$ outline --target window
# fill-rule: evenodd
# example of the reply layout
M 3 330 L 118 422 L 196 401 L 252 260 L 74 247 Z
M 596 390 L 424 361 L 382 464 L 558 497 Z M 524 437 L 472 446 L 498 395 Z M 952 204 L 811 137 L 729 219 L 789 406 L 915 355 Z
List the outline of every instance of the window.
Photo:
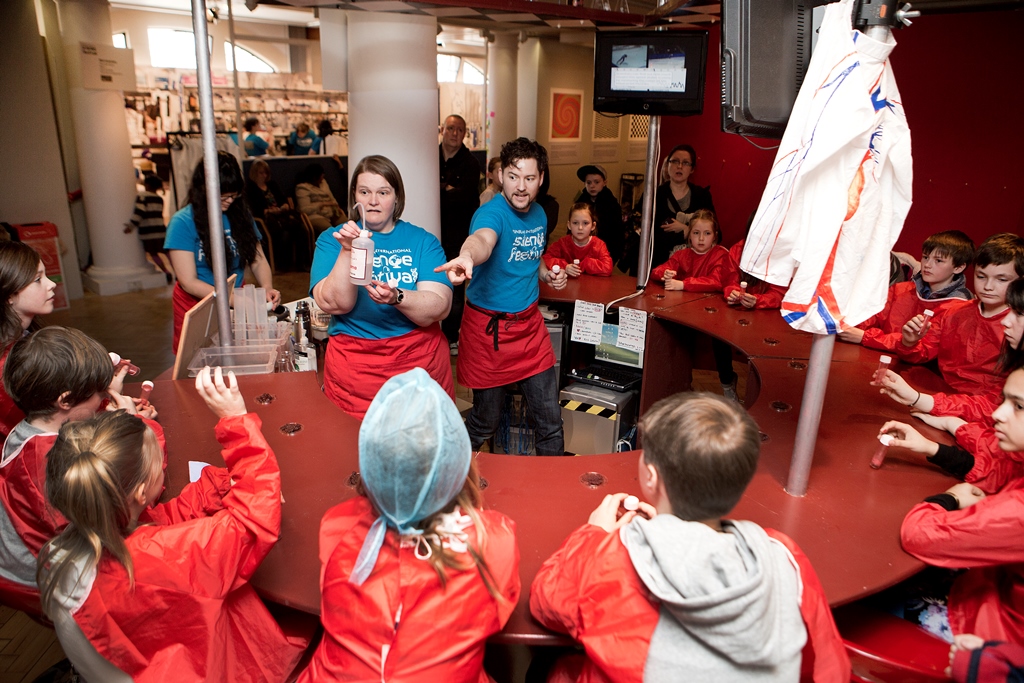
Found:
M 485 84 L 485 79 L 483 71 L 474 64 L 464 59 L 463 73 L 462 78 L 464 84 L 482 85 Z
M 119 33 L 112 34 L 113 46 L 117 48 L 126 49 L 129 47 L 128 42 L 128 37 L 126 32 Z
M 235 48 L 238 58 L 238 71 L 245 72 L 272 73 L 276 71 L 270 64 L 250 51 L 236 44 Z M 231 46 L 231 43 L 226 41 L 224 47 L 226 66 L 229 71 L 234 70 Z
M 461 58 L 456 56 L 437 54 L 437 79 L 439 83 L 452 82 L 456 82 L 461 62 Z
M 149 28 L 148 32 L 151 63 L 154 67 L 168 68 L 197 69 L 194 35 L 192 31 L 164 28 Z

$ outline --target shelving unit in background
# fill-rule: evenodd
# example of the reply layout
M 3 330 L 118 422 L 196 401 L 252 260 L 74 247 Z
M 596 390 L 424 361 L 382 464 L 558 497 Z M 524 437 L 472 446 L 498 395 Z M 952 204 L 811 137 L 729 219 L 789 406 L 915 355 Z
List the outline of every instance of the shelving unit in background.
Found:
M 290 73 L 261 74 L 244 72 L 239 74 L 241 117 L 256 116 L 282 149 L 286 139 L 298 123 L 307 122 L 315 132 L 319 121 L 329 119 L 335 130 L 343 135 L 347 134 L 348 101 L 346 92 L 324 90 L 312 82 L 312 75 L 307 73 Z M 136 91 L 125 93 L 126 117 L 135 158 L 165 153 L 168 131 L 199 131 L 198 91 L 193 70 L 143 68 L 137 71 L 139 85 Z M 213 80 L 215 124 L 218 131 L 232 131 L 236 128 L 234 90 L 230 82 L 232 76 L 215 74 Z M 162 164 L 157 162 L 158 173 Z

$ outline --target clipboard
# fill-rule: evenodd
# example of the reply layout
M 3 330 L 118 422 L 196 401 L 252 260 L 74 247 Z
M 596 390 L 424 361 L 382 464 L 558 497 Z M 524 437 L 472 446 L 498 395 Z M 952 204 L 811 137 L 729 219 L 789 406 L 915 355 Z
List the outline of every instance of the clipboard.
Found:
M 175 380 L 188 378 L 188 365 L 199 350 L 211 345 L 213 337 L 218 334 L 219 326 L 215 303 L 215 292 L 211 292 L 185 313 L 171 379 Z M 227 278 L 228 292 L 232 289 L 237 278 L 236 273 Z

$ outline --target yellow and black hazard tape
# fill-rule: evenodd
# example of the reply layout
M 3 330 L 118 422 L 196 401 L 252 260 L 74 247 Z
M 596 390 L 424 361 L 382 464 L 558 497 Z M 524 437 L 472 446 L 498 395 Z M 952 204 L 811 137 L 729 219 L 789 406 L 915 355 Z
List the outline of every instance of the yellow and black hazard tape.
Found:
M 573 400 L 564 399 L 559 401 L 560 406 L 568 410 L 578 412 L 583 412 L 605 418 L 614 421 L 618 420 L 618 414 L 616 410 Z

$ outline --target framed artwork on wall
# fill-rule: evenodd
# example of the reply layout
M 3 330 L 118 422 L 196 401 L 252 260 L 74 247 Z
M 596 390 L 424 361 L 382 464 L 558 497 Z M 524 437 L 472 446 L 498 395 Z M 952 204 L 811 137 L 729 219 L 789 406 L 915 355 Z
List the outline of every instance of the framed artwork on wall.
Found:
M 582 138 L 582 109 L 584 92 L 580 90 L 572 90 L 552 88 L 551 93 L 550 127 L 549 140 L 553 142 L 579 142 Z

